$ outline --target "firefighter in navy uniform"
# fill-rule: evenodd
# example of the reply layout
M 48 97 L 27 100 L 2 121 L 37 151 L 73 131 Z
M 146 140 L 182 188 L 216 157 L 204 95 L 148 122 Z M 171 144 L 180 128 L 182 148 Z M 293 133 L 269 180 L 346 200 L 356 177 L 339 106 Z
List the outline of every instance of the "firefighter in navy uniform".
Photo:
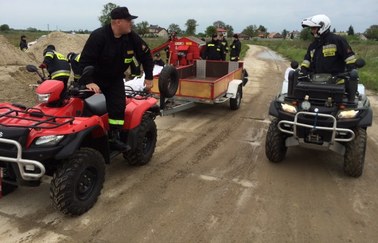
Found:
M 314 73 L 328 73 L 333 75 L 345 72 L 346 71 L 350 71 L 355 68 L 356 59 L 355 54 L 345 38 L 330 32 L 331 22 L 329 18 L 325 15 L 317 15 L 307 18 L 302 21 L 302 27 L 307 27 L 311 28 L 311 34 L 316 38 L 309 46 L 307 52 L 301 65 L 301 71 L 303 74 Z M 348 99 L 350 102 L 354 102 L 354 98 L 357 91 L 357 80 L 345 80 L 346 91 L 348 94 Z
M 56 51 L 55 46 L 53 45 L 48 45 L 44 51 L 43 52 L 44 58 L 43 63 L 38 67 L 42 68 L 46 68 L 49 74 L 51 79 L 56 80 L 63 81 L 65 89 L 66 91 L 68 81 L 70 76 L 71 70 L 70 66 L 66 57 L 62 54 Z
M 164 62 L 161 58 L 161 57 L 160 53 L 155 53 L 154 56 L 154 65 L 163 66 L 166 64 Z
M 239 39 L 237 34 L 234 34 L 233 37 L 234 39 L 231 45 L 230 46 L 231 51 L 230 52 L 230 61 L 239 61 L 239 57 L 241 50 L 241 43 Z
M 153 65 L 152 56 L 148 47 L 145 43 L 136 33 L 131 31 L 132 25 L 132 20 L 138 16 L 132 16 L 126 7 L 117 7 L 110 12 L 111 23 L 93 31 L 87 41 L 81 53 L 80 64 L 82 71 L 87 66 L 94 66 L 94 73 L 91 80 L 86 83 L 87 88 L 97 93 L 101 92 L 105 95 L 109 120 L 110 132 L 109 130 L 110 147 L 124 152 L 127 148 L 126 144 L 121 141 L 120 136 L 120 131 L 124 124 L 125 109 L 126 105 L 125 100 L 125 89 L 123 80 L 126 70 L 130 65 L 135 55 L 143 66 L 145 74 L 145 79 L 144 83 L 147 89 L 152 88 L 153 70 Z
M 227 53 L 228 53 L 229 49 L 228 42 L 224 35 L 221 34 L 221 38 L 220 43 L 222 44 L 224 53 L 223 58 L 222 60 L 225 61 Z
M 213 34 L 212 36 L 212 40 L 210 42 L 206 43 L 204 52 L 203 53 L 202 59 L 213 60 L 224 60 L 224 50 L 222 45 L 218 39 L 217 34 Z
M 81 74 L 82 70 L 81 70 L 79 61 L 80 61 L 81 54 L 79 53 L 70 52 L 67 56 L 67 59 L 71 66 L 72 71 L 74 75 L 74 82 L 76 83 L 81 76 Z

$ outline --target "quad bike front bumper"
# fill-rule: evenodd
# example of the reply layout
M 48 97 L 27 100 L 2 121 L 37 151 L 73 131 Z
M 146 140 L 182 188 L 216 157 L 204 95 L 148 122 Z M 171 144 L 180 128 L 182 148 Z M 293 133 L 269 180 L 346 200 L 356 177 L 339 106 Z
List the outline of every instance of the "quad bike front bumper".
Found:
M 45 174 L 46 170 L 44 166 L 41 162 L 34 160 L 26 159 L 22 158 L 22 147 L 20 143 L 14 140 L 2 138 L 0 138 L 0 143 L 2 143 L 12 145 L 16 147 L 16 155 L 15 157 L 7 156 L 0 156 L 0 162 L 8 162 L 12 163 L 17 164 L 21 178 L 26 181 L 37 181 L 41 179 Z
M 337 120 L 333 115 L 314 112 L 301 111 L 295 114 L 294 121 L 282 120 L 278 123 L 278 127 L 281 132 L 291 135 L 286 139 L 285 144 L 287 147 L 292 146 L 298 146 L 321 149 L 324 150 L 331 150 L 343 155 L 345 152 L 345 148 L 342 143 L 349 142 L 355 138 L 355 133 L 350 129 L 337 127 Z M 305 120 L 311 120 L 311 124 L 303 122 Z M 321 125 L 323 124 L 327 124 L 327 126 Z M 324 122 L 325 119 L 328 122 Z

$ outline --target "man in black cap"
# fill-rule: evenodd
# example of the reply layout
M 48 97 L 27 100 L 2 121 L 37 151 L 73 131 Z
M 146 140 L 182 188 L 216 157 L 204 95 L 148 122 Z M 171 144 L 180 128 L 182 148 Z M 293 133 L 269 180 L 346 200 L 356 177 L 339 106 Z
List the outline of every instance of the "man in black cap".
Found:
M 234 39 L 231 45 L 230 46 L 231 49 L 230 54 L 230 61 L 239 61 L 239 57 L 241 50 L 241 43 L 239 39 L 237 34 L 234 34 L 233 37 Z
M 218 39 L 217 34 L 213 34 L 212 36 L 212 40 L 205 45 L 205 50 L 204 50 L 202 58 L 204 59 L 211 60 L 224 60 L 224 50 L 223 46 Z
M 163 60 L 162 61 L 160 53 L 155 53 L 154 56 L 154 64 L 160 66 L 164 66 L 165 64 Z
M 111 19 L 111 23 L 93 31 L 87 41 L 81 53 L 80 62 L 82 70 L 87 66 L 94 66 L 95 70 L 92 79 L 85 84 L 87 88 L 97 93 L 101 92 L 105 95 L 109 120 L 110 130 L 109 135 L 111 148 L 124 151 L 128 148 L 120 139 L 120 131 L 124 124 L 124 120 L 126 103 L 125 91 L 123 79 L 125 76 L 125 72 L 133 60 L 134 56 L 143 66 L 145 74 L 145 85 L 147 89 L 152 88 L 153 72 L 153 62 L 149 47 L 136 33 L 132 31 L 132 20 L 138 17 L 130 14 L 126 7 L 117 7 L 111 11 L 110 15 Z

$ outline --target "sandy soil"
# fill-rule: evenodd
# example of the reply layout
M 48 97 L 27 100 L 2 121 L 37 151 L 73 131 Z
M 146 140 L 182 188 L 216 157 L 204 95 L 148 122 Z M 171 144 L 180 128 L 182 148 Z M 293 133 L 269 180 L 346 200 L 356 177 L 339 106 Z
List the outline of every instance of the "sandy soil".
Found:
M 346 177 L 342 171 L 342 157 L 332 152 L 321 153 L 316 151 L 297 148 L 289 149 L 286 160 L 279 164 L 271 164 L 265 156 L 264 148 L 266 131 L 269 124 L 268 108 L 270 102 L 279 90 L 288 62 L 278 57 L 266 48 L 252 45 L 244 61 L 250 76 L 249 83 L 245 86 L 242 107 L 236 111 L 230 111 L 227 104 L 211 106 L 201 105 L 173 116 L 157 118 L 158 134 L 158 143 L 153 159 L 148 165 L 138 168 L 127 166 L 120 156 L 108 166 L 105 184 L 98 202 L 88 213 L 76 218 L 66 217 L 55 211 L 50 204 L 48 182 L 37 188 L 21 188 L 0 200 L 0 228 L 1 242 L 375 242 L 378 238 L 378 184 L 377 180 L 378 134 L 376 123 L 368 131 L 368 142 L 364 175 L 357 179 Z M 378 103 L 376 95 L 371 93 L 370 97 L 376 115 Z

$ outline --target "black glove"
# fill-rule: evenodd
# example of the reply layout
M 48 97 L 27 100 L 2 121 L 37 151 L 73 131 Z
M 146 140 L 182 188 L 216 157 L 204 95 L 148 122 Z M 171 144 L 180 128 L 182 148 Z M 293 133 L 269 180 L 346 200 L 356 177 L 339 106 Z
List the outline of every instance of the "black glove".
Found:
M 353 70 L 354 69 L 356 69 L 356 67 L 354 63 L 352 64 L 347 64 L 346 66 L 346 70 L 349 72 Z
M 301 66 L 301 68 L 299 72 L 299 75 L 303 76 L 307 76 L 310 72 L 311 71 L 307 68 L 303 66 Z

